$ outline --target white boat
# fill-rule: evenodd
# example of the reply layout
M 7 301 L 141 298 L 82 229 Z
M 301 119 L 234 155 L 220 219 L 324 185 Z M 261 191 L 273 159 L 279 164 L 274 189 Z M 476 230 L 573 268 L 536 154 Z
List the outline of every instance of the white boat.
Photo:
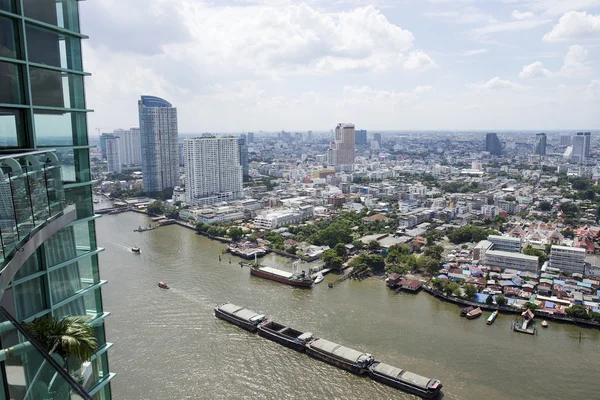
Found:
M 548 325 L 547 321 L 543 320 L 545 321 L 542 321 L 541 325 L 542 327 L 547 328 L 548 326 Z
M 319 274 L 315 279 L 313 283 L 316 284 L 317 284 L 323 281 L 324 279 L 324 277 L 322 273 L 319 273 Z

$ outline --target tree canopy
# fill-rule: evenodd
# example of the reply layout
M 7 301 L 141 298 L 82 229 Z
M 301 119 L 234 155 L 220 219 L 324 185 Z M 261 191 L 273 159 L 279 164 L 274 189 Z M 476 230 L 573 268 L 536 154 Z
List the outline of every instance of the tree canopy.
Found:
M 469 242 L 478 242 L 485 239 L 490 235 L 498 234 L 498 232 L 494 230 L 476 226 L 472 225 L 468 225 L 456 229 L 449 233 L 448 237 L 451 242 L 455 244 L 459 244 Z

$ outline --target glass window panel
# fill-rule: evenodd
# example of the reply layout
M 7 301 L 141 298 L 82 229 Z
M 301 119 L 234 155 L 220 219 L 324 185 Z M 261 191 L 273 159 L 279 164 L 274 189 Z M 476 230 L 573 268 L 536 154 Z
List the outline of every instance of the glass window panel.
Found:
M 15 276 L 14 280 L 20 279 L 30 275 L 42 270 L 43 266 L 39 259 L 37 251 L 26 260 L 22 267 L 19 270 Z
M 9 177 L 5 174 L 0 181 L 0 231 L 2 242 L 2 259 L 9 255 L 11 251 L 15 246 L 18 241 L 17 226 L 12 198 L 12 194 Z
M 23 146 L 25 140 L 24 135 L 23 110 L 0 108 L 0 147 L 12 147 Z
M 79 21 L 77 0 L 23 0 L 24 14 L 27 17 L 77 32 L 79 32 Z
M 73 263 L 56 270 L 50 272 L 50 291 L 53 304 L 55 304 L 73 295 L 83 288 L 81 281 L 77 263 Z
M 20 67 L 19 65 L 5 62 L 0 62 L 0 103 L 13 104 L 21 104 L 22 102 L 21 90 Z
M 82 71 L 81 39 L 50 31 L 30 25 L 26 25 L 28 58 L 30 62 L 44 64 L 67 69 Z
M 97 300 L 97 294 L 99 289 L 96 289 L 84 294 L 83 296 L 79 297 L 55 310 L 54 315 L 55 317 L 72 316 L 83 316 L 91 318 L 95 318 L 101 311 L 101 304 Z
M 33 213 L 34 225 L 38 225 L 48 219 L 50 215 L 48 194 L 46 182 L 46 177 L 44 165 L 39 165 L 35 166 L 31 166 L 27 167 L 28 188 L 31 205 Z
M 84 108 L 84 99 L 83 76 L 35 67 L 30 67 L 32 98 L 33 106 L 44 106 L 66 108 L 74 108 L 79 109 Z
M 71 260 L 77 256 L 73 226 L 68 226 L 63 228 L 45 241 L 43 245 L 48 269 L 58 264 Z
M 24 239 L 34 227 L 33 214 L 28 188 L 27 176 L 21 172 L 17 172 L 15 173 L 10 173 L 11 179 L 11 190 L 17 225 L 18 236 L 19 240 Z
M 91 220 L 87 222 L 80 223 L 73 225 L 73 229 L 76 240 L 76 245 L 78 254 L 85 253 L 95 249 L 95 244 L 92 244 L 91 228 L 92 230 L 94 225 L 90 225 Z
M 67 204 L 75 204 L 77 212 L 77 218 L 81 219 L 94 216 L 92 190 L 91 185 L 81 186 L 82 187 L 70 188 L 65 190 L 65 196 Z
M 17 57 L 17 49 L 15 37 L 15 24 L 12 19 L 0 16 L 0 57 L 15 58 Z M 2 9 L 2 0 L 0 0 L 0 9 Z
M 15 0 L 0 0 L 0 10 L 8 11 L 11 12 L 15 12 L 14 1 Z
M 84 112 L 55 112 L 43 110 L 34 110 L 34 118 L 36 130 L 36 142 L 38 146 L 46 146 L 51 147 L 58 146 L 87 145 L 87 137 L 86 116 Z
M 43 277 L 38 277 L 15 286 L 13 291 L 15 299 L 15 305 L 17 316 L 19 320 L 25 319 L 38 313 L 47 308 Z
M 87 182 L 91 180 L 90 170 L 89 153 L 88 149 L 67 149 L 63 150 L 58 150 L 56 153 L 61 163 L 61 167 L 62 177 L 64 182 Z

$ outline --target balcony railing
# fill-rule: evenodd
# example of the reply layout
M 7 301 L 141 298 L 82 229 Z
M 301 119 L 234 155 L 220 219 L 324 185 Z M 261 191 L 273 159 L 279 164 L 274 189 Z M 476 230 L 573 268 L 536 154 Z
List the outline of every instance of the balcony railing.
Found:
M 88 393 L 63 367 L 64 362 L 57 354 L 50 356 L 4 308 L 0 307 L 0 360 L 4 365 L 6 379 L 5 384 L 10 399 L 37 400 L 93 400 Z M 4 398 L 1 393 L 0 398 Z

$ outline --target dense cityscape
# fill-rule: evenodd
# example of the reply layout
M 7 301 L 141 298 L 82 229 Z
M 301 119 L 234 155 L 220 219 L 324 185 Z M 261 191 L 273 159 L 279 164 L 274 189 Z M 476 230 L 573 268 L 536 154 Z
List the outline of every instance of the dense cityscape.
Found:
M 501 399 L 508 398 L 595 398 L 600 346 L 600 136 L 598 114 L 600 81 L 595 76 L 600 2 L 508 1 L 488 6 L 440 1 L 358 7 L 354 2 L 192 2 L 185 0 L 86 4 L 73 0 L 0 0 L 0 374 L 0 399 L 27 400 L 369 398 Z M 87 45 L 86 27 L 101 38 Z M 542 44 L 524 38 L 526 32 L 538 33 Z M 510 52 L 528 48 L 532 54 Z

